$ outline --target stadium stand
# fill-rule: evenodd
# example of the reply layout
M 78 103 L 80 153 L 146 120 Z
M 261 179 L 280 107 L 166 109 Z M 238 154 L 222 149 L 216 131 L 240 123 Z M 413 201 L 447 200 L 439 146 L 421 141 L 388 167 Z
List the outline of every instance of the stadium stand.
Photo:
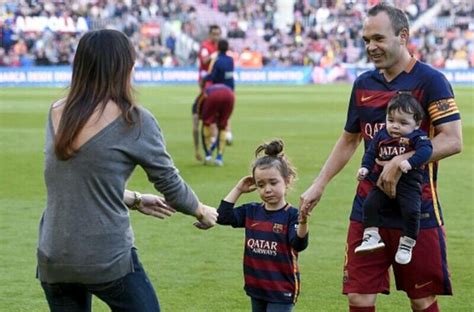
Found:
M 363 66 L 367 64 L 361 34 L 361 20 L 369 7 L 378 1 L 347 0 L 343 1 L 319 0 L 118 0 L 111 1 L 31 0 L 21 0 L 13 2 L 0 1 L 0 66 L 63 65 L 70 64 L 79 38 L 85 31 L 102 28 L 114 28 L 122 31 L 128 35 L 137 49 L 137 66 L 150 67 L 170 67 L 195 65 L 199 42 L 205 37 L 210 24 L 220 24 L 234 52 L 241 56 L 235 58 L 242 67 L 307 65 L 327 68 L 346 63 Z M 474 67 L 474 11 L 472 2 L 468 0 L 440 1 L 426 0 L 417 1 L 398 0 L 393 2 L 406 11 L 413 25 L 410 49 L 416 57 L 436 67 L 442 68 L 461 69 Z

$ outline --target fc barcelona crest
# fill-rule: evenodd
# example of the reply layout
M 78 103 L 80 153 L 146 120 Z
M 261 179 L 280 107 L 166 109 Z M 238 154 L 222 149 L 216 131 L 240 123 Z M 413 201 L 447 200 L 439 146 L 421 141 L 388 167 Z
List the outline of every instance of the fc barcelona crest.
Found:
M 273 232 L 276 233 L 281 233 L 283 230 L 283 224 L 274 223 L 273 226 Z
M 403 137 L 402 136 L 399 140 L 399 144 L 402 146 L 406 146 L 409 145 L 410 141 L 409 138 Z
M 450 106 L 449 101 L 445 99 L 444 99 L 436 102 L 436 105 L 439 112 L 440 110 L 440 112 L 449 110 Z

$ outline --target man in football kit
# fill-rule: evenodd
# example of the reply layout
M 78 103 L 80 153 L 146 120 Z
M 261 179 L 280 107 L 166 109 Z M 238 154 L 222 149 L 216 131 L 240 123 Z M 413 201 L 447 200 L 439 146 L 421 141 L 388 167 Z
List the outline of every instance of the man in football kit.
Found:
M 216 58 L 212 61 L 209 69 L 209 73 L 202 78 L 201 87 L 205 88 L 209 82 L 213 84 L 221 83 L 224 84 L 233 90 L 234 90 L 235 86 L 234 77 L 234 59 L 226 54 L 229 48 L 229 44 L 227 40 L 222 39 L 218 41 L 218 53 Z
M 203 142 L 205 153 L 205 160 L 204 164 L 208 164 L 211 162 L 213 150 L 217 147 L 217 155 L 214 163 L 218 166 L 223 166 L 223 155 L 225 143 L 226 132 L 226 128 L 233 110 L 235 99 L 233 91 L 227 85 L 218 83 L 207 88 L 203 91 L 206 97 L 205 103 L 202 110 L 203 136 Z M 217 127 L 218 131 L 217 137 L 217 141 L 213 143 L 213 137 L 211 127 L 214 123 Z
M 442 74 L 429 66 L 414 59 L 409 53 L 407 46 L 409 38 L 409 27 L 407 18 L 401 10 L 385 4 L 378 4 L 370 9 L 363 26 L 363 37 L 368 55 L 376 69 L 360 75 L 354 83 L 352 91 L 344 130 L 319 174 L 312 184 L 300 197 L 300 205 L 303 214 L 309 213 L 320 200 L 326 186 L 334 176 L 342 170 L 354 154 L 363 138 L 366 148 L 376 133 L 385 126 L 385 112 L 388 101 L 400 91 L 410 92 L 418 99 L 426 114 L 420 128 L 427 132 L 432 141 L 433 151 L 430 161 L 423 173 L 420 231 L 411 262 L 405 266 L 394 263 L 394 255 L 397 250 L 402 220 L 399 210 L 387 207 L 381 211 L 380 234 L 386 245 L 383 251 L 363 256 L 355 254 L 354 249 L 362 242 L 363 226 L 362 203 L 373 186 L 370 181 L 364 180 L 359 182 L 350 217 L 344 266 L 343 293 L 348 296 L 350 311 L 368 312 L 375 311 L 375 304 L 377 293 L 389 294 L 389 267 L 393 265 L 397 289 L 405 291 L 410 300 L 413 311 L 435 312 L 439 310 L 435 295 L 452 295 L 449 273 L 446 260 L 446 246 L 441 207 L 437 197 L 436 180 L 439 160 L 460 152 L 462 148 L 462 137 L 460 116 L 450 84 Z M 376 185 L 391 197 L 395 197 L 397 183 L 401 175 L 399 164 L 412 154 L 408 153 L 395 157 L 385 165 Z
M 204 40 L 201 44 L 198 57 L 199 66 L 198 81 L 200 87 L 202 82 L 203 77 L 208 74 L 209 67 L 213 58 L 217 56 L 217 44 L 220 38 L 221 34 L 221 30 L 219 26 L 215 25 L 211 25 L 209 28 L 209 35 L 208 39 Z M 203 92 L 201 91 L 194 101 L 192 108 L 193 136 L 193 140 L 195 152 L 195 156 L 198 161 L 202 161 L 202 157 L 199 151 L 199 123 L 202 107 L 205 97 Z
M 227 40 L 221 39 L 218 43 L 218 56 L 213 62 L 210 69 L 210 73 L 203 78 L 201 84 L 205 96 L 205 100 L 202 106 L 203 134 L 203 142 L 205 153 L 205 164 L 208 164 L 212 159 L 213 145 L 217 146 L 217 155 L 214 163 L 219 166 L 223 166 L 223 153 L 226 139 L 228 122 L 233 109 L 235 100 L 234 91 L 234 61 L 230 56 L 226 55 L 229 45 Z M 215 136 L 212 132 L 211 126 L 215 124 L 218 130 L 216 142 L 213 142 Z M 211 81 L 212 85 L 206 88 L 206 83 Z

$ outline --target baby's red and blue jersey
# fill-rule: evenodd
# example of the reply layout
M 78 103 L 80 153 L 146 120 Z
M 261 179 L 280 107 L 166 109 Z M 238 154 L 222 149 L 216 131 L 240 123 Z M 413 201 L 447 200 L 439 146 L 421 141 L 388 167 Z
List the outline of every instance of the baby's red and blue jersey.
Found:
M 399 137 L 391 137 L 386 128 L 382 128 L 375 136 L 369 145 L 363 158 L 362 166 L 368 169 L 369 171 L 374 169 L 374 165 L 376 165 L 376 159 L 383 161 L 390 161 L 393 157 L 413 151 L 415 152 L 411 157 L 407 159 L 413 170 L 418 169 L 422 169 L 423 165 L 430 159 L 432 152 L 432 145 L 427 135 L 423 130 L 417 129 L 409 134 Z M 380 169 L 377 164 L 375 171 L 381 173 Z
M 431 67 L 412 58 L 408 67 L 389 83 L 378 69 L 363 73 L 354 82 L 344 130 L 350 133 L 361 133 L 367 150 L 371 141 L 379 131 L 385 127 L 386 109 L 388 103 L 393 96 L 401 92 L 409 92 L 418 99 L 424 110 L 426 116 L 419 128 L 425 131 L 430 139 L 435 136 L 435 126 L 461 119 L 460 114 L 454 99 L 453 89 L 443 74 Z M 443 224 L 442 210 L 438 199 L 437 184 L 437 176 L 438 162 L 431 162 L 423 169 L 422 201 L 420 227 L 425 228 L 436 227 Z M 373 186 L 372 182 L 367 179 L 359 182 L 350 217 L 353 220 L 362 222 L 363 211 L 362 203 Z M 392 228 L 402 228 L 403 220 L 399 210 L 394 207 L 385 207 L 381 212 L 381 226 Z
M 222 225 L 230 225 L 235 228 L 245 228 L 245 239 L 243 268 L 244 272 L 245 285 L 244 289 L 250 297 L 274 303 L 295 303 L 300 292 L 300 275 L 297 261 L 299 252 L 305 249 L 308 244 L 308 234 L 303 238 L 298 237 L 296 233 L 298 224 L 298 212 L 297 208 L 287 205 L 276 211 L 265 210 L 263 203 L 250 203 L 234 208 L 234 204 L 222 200 L 218 210 L 219 216 L 217 222 Z

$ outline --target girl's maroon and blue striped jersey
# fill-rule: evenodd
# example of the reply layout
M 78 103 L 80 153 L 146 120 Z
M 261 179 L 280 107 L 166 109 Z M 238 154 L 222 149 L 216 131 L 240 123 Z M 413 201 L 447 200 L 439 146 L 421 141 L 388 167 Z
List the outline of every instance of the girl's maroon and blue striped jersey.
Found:
M 432 145 L 425 131 L 419 129 L 415 130 L 409 134 L 404 136 L 393 138 L 388 132 L 386 128 L 382 128 L 375 136 L 369 145 L 363 158 L 362 166 L 370 170 L 374 169 L 376 162 L 375 160 L 386 161 L 391 160 L 393 157 L 413 151 L 416 151 L 411 157 L 407 159 L 413 169 L 422 169 L 422 166 L 430 159 L 432 152 Z M 380 168 L 376 168 L 375 172 L 381 173 Z
M 308 244 L 308 234 L 303 238 L 298 237 L 296 233 L 298 224 L 298 209 L 288 205 L 276 211 L 266 210 L 263 203 L 250 203 L 234 208 L 234 204 L 222 200 L 218 210 L 219 216 L 217 222 L 222 225 L 230 225 L 235 228 L 245 228 L 244 264 L 243 262 L 245 285 L 244 290 L 250 297 L 276 303 L 295 303 L 300 291 L 300 275 L 297 261 L 299 252 L 305 249 Z
M 395 95 L 401 92 L 409 92 L 418 99 L 426 114 L 420 128 L 426 132 L 429 138 L 433 138 L 435 134 L 435 126 L 461 119 L 459 111 L 454 99 L 453 89 L 443 74 L 431 67 L 413 58 L 408 67 L 389 83 L 378 69 L 363 73 L 354 82 L 344 130 L 350 133 L 361 133 L 365 142 L 365 149 L 378 132 L 385 127 L 386 109 L 389 100 Z M 423 170 L 422 200 L 420 228 L 428 228 L 443 225 L 443 218 L 437 192 L 437 176 L 438 162 L 430 162 Z M 359 182 L 350 217 L 353 220 L 362 222 L 363 211 L 362 204 L 373 185 L 371 181 L 367 179 Z M 386 207 L 381 212 L 381 227 L 402 228 L 403 220 L 398 209 L 394 207 Z

